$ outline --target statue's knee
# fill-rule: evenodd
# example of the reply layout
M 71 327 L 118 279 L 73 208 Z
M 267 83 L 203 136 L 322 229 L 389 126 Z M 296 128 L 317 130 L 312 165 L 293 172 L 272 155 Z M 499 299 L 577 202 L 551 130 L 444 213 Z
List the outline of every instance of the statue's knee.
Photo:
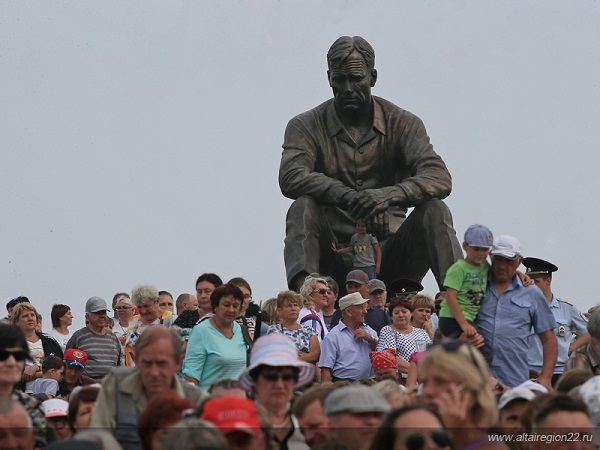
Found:
M 302 196 L 297 199 L 293 201 L 289 209 L 292 210 L 299 209 L 301 210 L 317 208 L 318 203 L 311 197 L 309 196 Z
M 436 199 L 431 199 L 417 206 L 413 212 L 413 213 L 418 211 L 419 216 L 421 216 L 424 224 L 435 224 L 444 222 L 445 223 L 452 223 L 452 217 L 449 208 L 442 200 Z
M 316 216 L 319 211 L 319 205 L 312 197 L 308 196 L 302 196 L 295 200 L 291 205 L 288 211 L 288 217 L 309 217 Z
M 313 198 L 305 195 L 299 198 L 293 202 L 288 210 L 286 221 L 288 226 L 298 226 L 298 224 L 304 224 L 304 227 L 317 226 L 320 220 L 319 205 Z

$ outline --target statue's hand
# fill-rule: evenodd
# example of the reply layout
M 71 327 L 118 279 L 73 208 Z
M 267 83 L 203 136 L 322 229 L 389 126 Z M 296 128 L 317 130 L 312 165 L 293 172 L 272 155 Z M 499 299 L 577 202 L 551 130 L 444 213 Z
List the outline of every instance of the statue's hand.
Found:
M 389 219 L 387 211 L 380 213 L 376 214 L 370 218 L 367 224 L 367 229 L 369 233 L 377 237 L 381 241 L 388 237 L 390 235 L 389 228 Z
M 346 211 L 350 210 L 351 206 L 355 201 L 357 197 L 358 193 L 355 191 L 350 191 L 345 194 L 341 198 L 338 206 L 342 209 Z
M 349 208 L 348 211 L 351 216 L 358 219 L 361 218 L 366 220 L 370 219 L 375 215 L 387 211 L 389 204 L 389 200 L 382 198 L 380 191 L 376 189 L 368 189 L 363 191 L 358 192 L 349 204 Z

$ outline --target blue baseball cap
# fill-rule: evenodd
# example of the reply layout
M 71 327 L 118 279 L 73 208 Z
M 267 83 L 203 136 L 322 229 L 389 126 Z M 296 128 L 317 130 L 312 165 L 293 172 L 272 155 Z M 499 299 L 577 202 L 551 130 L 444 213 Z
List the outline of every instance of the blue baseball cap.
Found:
M 464 235 L 464 242 L 470 246 L 477 247 L 481 247 L 490 248 L 493 244 L 493 235 L 491 231 L 486 227 L 482 225 L 478 224 L 474 224 L 469 227 L 466 231 Z

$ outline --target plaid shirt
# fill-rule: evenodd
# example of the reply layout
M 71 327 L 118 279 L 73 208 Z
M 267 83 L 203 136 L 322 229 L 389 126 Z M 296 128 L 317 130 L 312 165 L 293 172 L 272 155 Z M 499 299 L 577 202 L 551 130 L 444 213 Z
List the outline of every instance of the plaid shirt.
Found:
M 574 369 L 583 369 L 595 375 L 600 375 L 600 355 L 594 345 L 595 341 L 592 338 L 592 342 L 577 350 L 567 361 L 565 367 L 565 372 Z M 600 342 L 596 344 L 600 347 Z

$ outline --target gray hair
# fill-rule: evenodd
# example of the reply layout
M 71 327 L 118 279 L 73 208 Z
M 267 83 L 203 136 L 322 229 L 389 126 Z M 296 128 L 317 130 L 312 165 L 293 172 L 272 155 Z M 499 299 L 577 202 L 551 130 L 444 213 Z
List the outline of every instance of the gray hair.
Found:
M 587 329 L 591 337 L 597 340 L 600 340 L 600 308 L 597 308 L 592 311 L 587 325 Z
M 13 399 L 9 397 L 0 397 L 0 416 L 9 416 L 15 407 L 24 418 L 25 416 L 26 424 L 26 428 L 32 428 L 32 420 L 30 416 L 25 409 L 22 404 Z
M 183 293 L 179 295 L 175 301 L 175 306 L 178 311 L 182 309 L 183 308 L 183 304 L 188 302 L 189 300 L 189 295 L 191 295 L 187 293 Z
M 388 379 L 377 382 L 374 386 L 374 389 L 380 394 L 387 400 L 398 394 L 404 395 L 404 391 L 401 389 L 399 384 L 395 381 Z
M 136 306 L 144 302 L 145 300 L 154 302 L 155 304 L 158 300 L 158 290 L 153 286 L 145 284 L 140 284 L 133 288 L 131 297 L 132 301 Z
M 320 277 L 308 276 L 305 280 L 301 287 L 299 292 L 303 299 L 303 306 L 309 309 L 313 309 L 315 305 L 312 299 L 310 296 L 313 292 L 318 282 L 330 287 L 328 283 L 325 279 Z
M 85 446 L 85 442 L 92 442 L 100 444 L 104 450 L 114 450 L 122 448 L 119 443 L 110 431 L 106 430 L 94 429 L 85 429 L 85 430 L 78 432 L 73 435 L 73 439 L 82 440 L 81 444 Z
M 368 69 L 372 70 L 374 69 L 375 53 L 373 47 L 363 38 L 359 36 L 349 37 L 351 36 L 342 36 L 335 41 L 331 46 L 327 54 L 328 69 L 330 69 L 333 64 L 338 65 L 344 61 L 353 51 L 357 51 L 363 58 Z
M 336 295 L 339 294 L 339 286 L 337 282 L 330 276 L 325 276 L 323 278 L 334 292 Z

